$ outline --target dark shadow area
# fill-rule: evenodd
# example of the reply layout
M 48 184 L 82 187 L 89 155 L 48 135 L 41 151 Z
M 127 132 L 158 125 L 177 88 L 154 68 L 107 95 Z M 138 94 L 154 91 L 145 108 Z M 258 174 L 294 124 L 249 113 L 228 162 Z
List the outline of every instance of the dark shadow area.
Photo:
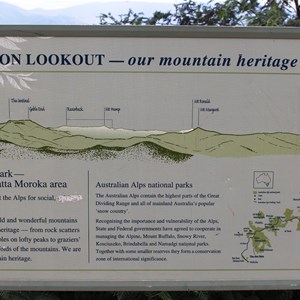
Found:
M 273 291 L 211 291 L 207 292 L 197 291 L 173 291 L 171 292 L 165 291 L 125 292 L 127 291 L 109 292 L 110 291 L 102 292 L 75 291 L 67 292 L 54 292 L 6 291 L 0 291 L 0 300 L 92 300 L 96 299 L 103 300 L 270 300 L 296 300 L 300 299 L 300 290 L 281 290 L 279 291 L 275 290 Z

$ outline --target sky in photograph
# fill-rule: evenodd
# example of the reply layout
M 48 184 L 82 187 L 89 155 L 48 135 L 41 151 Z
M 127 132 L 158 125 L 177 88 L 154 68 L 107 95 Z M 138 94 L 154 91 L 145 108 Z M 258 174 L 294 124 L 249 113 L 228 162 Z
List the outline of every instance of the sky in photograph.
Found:
M 5 0 L 4 2 L 18 6 L 25 9 L 33 9 L 37 8 L 52 9 L 57 9 L 69 7 L 93 2 L 107 3 L 108 2 L 126 2 L 128 3 L 137 1 L 142 2 L 151 2 L 176 3 L 176 0 L 153 0 L 149 1 L 139 0 L 132 0 L 128 1 L 124 0 L 42 0 L 44 1 L 36 0 Z

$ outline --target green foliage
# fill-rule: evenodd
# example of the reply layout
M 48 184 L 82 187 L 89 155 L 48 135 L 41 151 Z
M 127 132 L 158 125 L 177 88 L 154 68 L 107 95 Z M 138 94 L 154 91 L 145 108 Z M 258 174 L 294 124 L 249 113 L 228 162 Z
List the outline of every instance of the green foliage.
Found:
M 285 8 L 287 8 L 284 3 L 285 2 L 275 1 L 270 1 L 265 5 L 261 7 L 257 6 L 252 14 L 248 16 L 248 25 L 253 26 L 270 26 L 285 25 L 285 24 L 289 19 L 289 11 Z
M 99 19 L 99 25 L 203 25 L 232 26 L 300 26 L 300 10 L 298 0 L 228 0 L 217 2 L 211 0 L 207 3 L 197 2 L 190 0 L 183 0 L 183 2 L 174 5 L 175 11 L 162 12 L 158 11 L 154 12 L 152 16 L 146 17 L 143 12 L 135 13 L 130 9 L 127 13 L 114 17 L 111 13 L 105 14 L 100 14 Z
M 114 17 L 111 13 L 105 14 L 101 14 L 99 17 L 101 26 L 102 25 L 141 25 L 147 22 L 148 18 L 144 17 L 142 13 L 136 13 L 134 12 L 130 9 L 126 14 L 122 14 L 117 17 L 119 18 Z
M 52 293 L 42 292 L 31 292 L 13 291 L 0 291 L 0 300 L 59 300 L 59 299 L 56 295 Z
M 114 296 L 116 296 L 117 300 L 183 300 L 181 299 L 188 300 L 209 300 L 209 297 L 207 292 L 196 291 L 178 292 L 172 292 L 162 291 L 160 292 L 116 292 L 115 291 Z
M 278 290 L 270 291 L 212 291 L 208 292 L 194 291 L 163 291 L 159 292 L 147 291 L 139 291 L 131 292 L 127 291 L 111 292 L 79 292 L 74 291 L 70 292 L 36 292 L 24 291 L 26 292 L 18 291 L 0 291 L 0 300 L 296 300 L 300 299 L 300 290 Z

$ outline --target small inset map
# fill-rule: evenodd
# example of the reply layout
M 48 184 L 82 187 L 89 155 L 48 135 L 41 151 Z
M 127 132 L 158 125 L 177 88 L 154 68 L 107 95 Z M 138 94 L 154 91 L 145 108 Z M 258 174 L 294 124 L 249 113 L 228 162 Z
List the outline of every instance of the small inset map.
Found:
M 253 188 L 256 189 L 273 189 L 274 183 L 274 171 L 254 171 L 253 176 Z
M 233 257 L 233 262 L 238 262 L 257 263 L 266 257 L 264 256 L 274 251 L 271 242 L 272 238 L 282 235 L 290 234 L 294 229 L 299 232 L 300 230 L 300 216 L 295 213 L 293 209 L 286 208 L 282 215 L 265 214 L 262 210 L 253 214 L 253 220 L 248 221 L 248 226 L 241 231 L 234 233 L 236 237 L 245 239 L 245 241 L 239 243 L 244 247 L 239 256 Z

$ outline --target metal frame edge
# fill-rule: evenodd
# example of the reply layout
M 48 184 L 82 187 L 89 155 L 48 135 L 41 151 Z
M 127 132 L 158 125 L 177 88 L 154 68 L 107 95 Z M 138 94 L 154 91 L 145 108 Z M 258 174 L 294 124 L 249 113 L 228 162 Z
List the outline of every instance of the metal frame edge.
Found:
M 150 38 L 154 37 L 159 38 L 229 38 L 264 39 L 300 39 L 300 27 L 227 27 L 205 26 L 121 26 L 79 25 L 0 25 L 0 36 L 13 36 L 28 37 L 41 36 L 64 37 L 139 37 Z

